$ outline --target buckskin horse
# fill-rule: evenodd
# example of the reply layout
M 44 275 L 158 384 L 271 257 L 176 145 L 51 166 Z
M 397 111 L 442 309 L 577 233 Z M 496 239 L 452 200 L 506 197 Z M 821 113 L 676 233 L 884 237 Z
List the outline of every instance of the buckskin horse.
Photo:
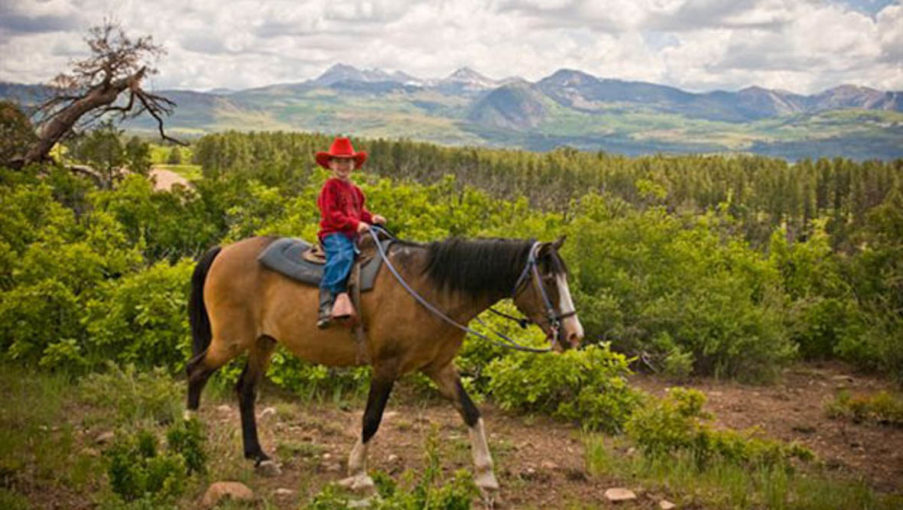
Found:
M 425 244 L 397 241 L 388 247 L 386 259 L 398 272 L 398 278 L 381 268 L 372 291 L 361 295 L 359 319 L 366 327 L 365 350 L 373 371 L 360 436 L 348 456 L 348 476 L 339 483 L 358 492 L 373 492 L 373 482 L 366 472 L 367 446 L 377 430 L 394 382 L 404 374 L 419 370 L 435 382 L 442 396 L 451 401 L 468 427 L 477 486 L 487 496 L 499 490 L 480 413 L 465 391 L 453 362 L 466 333 L 417 302 L 405 285 L 461 326 L 501 299 L 509 297 L 528 320 L 541 328 L 556 351 L 578 346 L 584 335 L 568 290 L 566 267 L 558 253 L 564 237 L 554 242 L 501 239 L 451 239 Z M 304 360 L 330 366 L 350 366 L 361 363 L 355 338 L 348 329 L 335 324 L 326 329 L 317 329 L 318 288 L 294 281 L 259 264 L 256 257 L 276 238 L 258 237 L 211 249 L 201 257 L 193 273 L 189 309 L 194 355 L 187 365 L 188 381 L 187 415 L 198 409 L 201 391 L 211 374 L 235 357 L 247 352 L 247 361 L 237 385 L 245 457 L 254 460 L 257 466 L 278 472 L 278 467 L 261 448 L 257 433 L 254 408 L 257 384 L 265 372 L 277 341 Z

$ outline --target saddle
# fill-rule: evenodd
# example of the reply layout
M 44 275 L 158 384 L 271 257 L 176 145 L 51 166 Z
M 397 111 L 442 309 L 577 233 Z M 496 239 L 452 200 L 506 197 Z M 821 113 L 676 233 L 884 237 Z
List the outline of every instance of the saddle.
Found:
M 318 286 L 322 278 L 325 261 L 325 253 L 319 243 L 312 244 L 300 238 L 282 237 L 271 243 L 258 257 L 258 261 L 265 267 L 299 282 L 314 286 Z M 360 292 L 372 290 L 377 275 L 382 265 L 382 260 L 379 256 L 373 242 L 369 237 L 365 237 L 361 251 L 356 260 L 353 271 L 358 270 L 360 274 Z M 388 250 L 391 239 L 383 239 L 380 243 L 384 251 Z

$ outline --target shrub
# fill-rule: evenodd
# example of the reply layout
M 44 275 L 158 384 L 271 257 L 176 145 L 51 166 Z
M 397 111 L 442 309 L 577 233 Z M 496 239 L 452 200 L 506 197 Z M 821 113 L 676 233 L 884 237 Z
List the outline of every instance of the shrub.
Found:
M 139 430 L 132 434 L 119 434 L 111 447 L 103 452 L 109 463 L 107 470 L 112 490 L 122 499 L 128 502 L 142 499 L 160 503 L 171 502 L 184 491 L 186 472 L 185 460 L 180 454 L 172 452 L 158 452 L 158 440 L 152 433 L 146 430 Z
M 752 437 L 752 431 L 714 430 L 706 421 L 711 417 L 702 410 L 706 396 L 697 390 L 672 387 L 664 399 L 650 402 L 631 416 L 625 427 L 627 434 L 648 457 L 656 457 L 688 451 L 702 468 L 715 459 L 737 464 L 764 466 L 788 466 L 791 459 L 811 460 L 813 456 L 811 451 L 795 443 L 786 444 L 776 441 Z
M 651 354 L 656 360 L 674 356 L 669 366 L 678 371 L 692 360 L 694 373 L 752 379 L 769 379 L 796 354 L 783 328 L 783 302 L 779 276 L 767 259 L 737 237 L 724 235 L 723 218 L 714 214 L 691 218 L 675 217 L 659 207 L 639 212 L 619 210 L 616 202 L 610 203 L 592 194 L 583 198 L 575 220 L 567 228 L 573 240 L 563 247 L 573 272 L 574 293 L 588 337 L 611 339 L 614 349 L 634 355 Z
M 578 421 L 587 429 L 618 432 L 640 400 L 640 396 L 627 386 L 625 376 L 630 373 L 626 357 L 611 351 L 607 343 L 600 346 L 592 345 L 583 350 L 573 350 L 558 354 L 539 355 L 527 353 L 517 353 L 492 361 L 486 370 L 489 378 L 489 391 L 496 402 L 504 409 L 515 409 L 527 412 L 545 412 L 561 418 Z
M 194 417 L 188 420 L 178 420 L 167 432 L 167 444 L 170 449 L 183 457 L 189 474 L 206 472 L 206 463 L 207 457 L 204 448 L 204 444 L 206 440 L 206 435 L 198 419 Z
M 334 368 L 308 362 L 300 359 L 280 346 L 273 355 L 266 376 L 275 384 L 309 400 L 330 397 L 336 402 L 348 394 L 355 395 L 364 395 L 369 387 L 370 375 L 370 367 L 344 368 Z M 235 381 L 240 374 L 233 372 Z
M 134 364 L 145 367 L 163 366 L 175 371 L 180 370 L 191 355 L 190 335 L 186 310 L 189 284 L 194 264 L 187 258 L 174 265 L 160 261 L 144 271 L 114 280 L 109 280 L 98 292 L 98 296 L 88 302 L 86 322 L 94 358 L 98 360 L 114 358 L 121 362 Z
M 834 400 L 826 404 L 826 412 L 830 418 L 843 418 L 850 419 L 855 422 L 868 422 L 899 427 L 903 427 L 903 398 L 891 394 L 885 391 L 881 391 L 872 395 L 861 395 L 853 396 L 847 391 L 840 391 Z

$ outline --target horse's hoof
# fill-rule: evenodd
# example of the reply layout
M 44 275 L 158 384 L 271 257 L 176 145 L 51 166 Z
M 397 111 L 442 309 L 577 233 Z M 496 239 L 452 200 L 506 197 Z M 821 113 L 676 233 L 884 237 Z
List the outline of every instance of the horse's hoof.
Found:
M 375 486 L 372 478 L 362 472 L 361 474 L 348 477 L 339 481 L 338 484 L 343 487 L 347 488 L 356 493 L 363 494 L 371 494 L 375 493 Z
M 497 479 L 492 471 L 487 471 L 477 475 L 474 481 L 475 484 L 478 488 L 484 501 L 491 502 L 494 500 L 498 493 L 499 489 L 499 485 Z
M 281 475 L 282 471 L 280 465 L 276 462 L 270 459 L 259 462 L 255 467 L 257 473 L 263 476 L 268 477 L 273 477 Z

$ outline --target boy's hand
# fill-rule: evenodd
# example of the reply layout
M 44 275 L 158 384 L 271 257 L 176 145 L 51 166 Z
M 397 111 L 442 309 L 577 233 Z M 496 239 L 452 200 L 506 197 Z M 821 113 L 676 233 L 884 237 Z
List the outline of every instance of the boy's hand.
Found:
M 386 218 L 380 215 L 376 214 L 377 215 L 373 215 L 372 220 L 373 218 L 373 223 L 381 225 L 385 225 L 386 221 Z
M 362 221 L 358 223 L 357 230 L 358 233 L 364 233 L 370 229 L 370 225 L 367 223 Z

